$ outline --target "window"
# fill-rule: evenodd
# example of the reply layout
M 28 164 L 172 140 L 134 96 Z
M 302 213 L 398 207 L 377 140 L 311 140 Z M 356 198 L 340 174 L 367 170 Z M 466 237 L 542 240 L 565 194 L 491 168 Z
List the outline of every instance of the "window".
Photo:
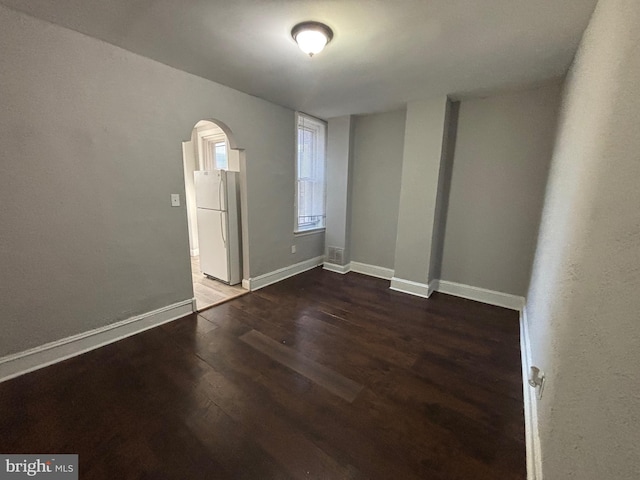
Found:
M 228 168 L 227 150 L 225 142 L 218 142 L 214 144 L 214 148 L 215 168 L 222 170 L 227 170 Z
M 317 229 L 325 228 L 325 181 L 326 147 L 326 124 L 322 121 L 301 113 L 297 113 L 296 160 L 296 207 L 295 232 L 302 232 Z
M 214 137 L 203 137 L 205 157 L 204 165 L 206 170 L 216 169 L 223 170 L 227 170 L 228 168 L 227 146 L 225 141 L 218 140 Z

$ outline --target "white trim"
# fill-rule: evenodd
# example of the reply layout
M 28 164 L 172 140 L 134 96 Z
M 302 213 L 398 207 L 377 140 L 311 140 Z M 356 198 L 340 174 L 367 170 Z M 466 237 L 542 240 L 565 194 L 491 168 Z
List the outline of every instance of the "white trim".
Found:
M 295 127 L 294 147 L 295 157 L 295 192 L 293 213 L 294 215 L 293 232 L 295 237 L 307 234 L 319 233 L 326 230 L 326 210 L 327 212 L 326 201 L 327 195 L 326 190 L 327 182 L 326 178 L 327 166 L 328 136 L 328 122 L 300 111 L 296 111 L 294 115 Z M 323 149 L 321 155 L 315 155 L 321 158 L 323 173 L 322 179 L 323 185 L 323 210 L 322 214 L 324 223 L 320 226 L 308 229 L 300 229 L 298 222 L 299 218 L 298 216 L 299 188 L 300 180 L 298 168 L 299 161 L 298 142 L 300 123 L 300 118 L 308 119 L 311 124 L 315 123 L 319 130 L 322 130 Z
M 371 276 L 388 280 L 391 280 L 394 275 L 394 270 L 388 268 L 357 262 L 352 261 L 350 265 L 351 265 L 351 271 Z
M 160 325 L 188 315 L 192 313 L 192 298 L 165 307 L 85 332 L 62 339 L 21 352 L 0 358 L 0 382 L 16 377 L 98 348 Z
M 439 292 L 477 301 L 488 304 L 520 311 L 524 305 L 524 297 L 485 289 L 443 280 L 439 280 L 436 290 Z
M 311 235 L 315 235 L 325 233 L 326 229 L 326 227 L 322 227 L 320 228 L 316 228 L 307 230 L 295 231 L 294 232 L 294 236 L 297 237 L 301 237 Z
M 249 279 L 249 290 L 254 291 L 293 276 L 311 269 L 323 264 L 324 260 L 324 256 L 320 256 L 292 265 Z
M 192 313 L 197 313 L 198 311 L 197 305 L 197 301 L 195 297 L 191 299 L 192 307 Z
M 524 405 L 525 429 L 526 456 L 527 472 L 527 480 L 542 480 L 542 472 L 540 442 L 538 426 L 537 398 L 535 389 L 530 387 L 528 383 L 528 379 L 530 368 L 532 362 L 530 341 L 529 336 L 529 328 L 526 311 L 526 305 L 520 311 L 520 339 L 522 372 Z
M 326 270 L 337 273 L 341 274 L 345 274 L 351 272 L 351 268 L 350 264 L 345 265 L 341 265 L 328 262 L 325 261 L 323 264 L 323 269 Z
M 434 289 L 427 284 L 412 281 L 395 277 L 391 277 L 391 282 L 390 289 L 401 292 L 424 298 L 428 298 L 433 290 Z
M 190 249 L 190 253 L 191 257 L 199 256 L 199 248 L 195 248 L 197 249 Z
M 246 279 L 243 279 L 241 284 L 244 289 L 246 290 L 250 290 L 250 281 Z

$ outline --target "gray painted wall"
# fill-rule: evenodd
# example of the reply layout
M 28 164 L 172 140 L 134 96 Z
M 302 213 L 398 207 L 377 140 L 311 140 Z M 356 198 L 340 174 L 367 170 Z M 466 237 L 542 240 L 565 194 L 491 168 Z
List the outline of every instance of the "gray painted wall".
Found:
M 351 222 L 351 260 L 358 262 L 393 269 L 394 261 L 401 179 L 405 121 L 406 110 L 399 110 L 390 112 L 355 117 L 355 123 L 353 135 L 353 176 Z
M 528 287 L 553 145 L 560 94 L 559 82 L 539 88 L 481 99 L 463 100 L 460 107 L 445 234 L 441 274 L 441 279 L 516 295 L 525 296 Z
M 636 0 L 600 0 L 565 84 L 558 132 L 549 179 L 527 306 L 533 363 L 545 371 L 547 384 L 538 407 L 540 440 L 544 479 L 627 480 L 640 478 L 640 294 L 640 134 L 640 3 Z
M 0 244 L 0 270 L 11 279 L 0 284 L 1 356 L 83 332 L 192 297 L 186 207 L 170 208 L 170 193 L 185 195 L 181 142 L 189 139 L 194 125 L 201 119 L 215 118 L 227 124 L 246 153 L 247 169 L 251 276 L 256 276 L 322 254 L 324 234 L 294 237 L 294 112 L 177 70 L 75 32 L 0 7 L 0 94 L 3 104 L 0 116 L 0 190 L 2 237 Z M 296 242 L 298 254 L 290 254 L 290 244 Z

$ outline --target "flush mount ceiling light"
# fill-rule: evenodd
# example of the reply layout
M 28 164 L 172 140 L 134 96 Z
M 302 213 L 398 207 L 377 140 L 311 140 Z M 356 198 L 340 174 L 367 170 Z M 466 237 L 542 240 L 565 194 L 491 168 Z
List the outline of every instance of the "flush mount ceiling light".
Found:
M 311 57 L 316 54 L 322 51 L 326 45 L 330 42 L 333 37 L 333 31 L 328 26 L 318 22 L 312 21 L 308 21 L 297 24 L 292 30 L 291 34 L 301 50 Z

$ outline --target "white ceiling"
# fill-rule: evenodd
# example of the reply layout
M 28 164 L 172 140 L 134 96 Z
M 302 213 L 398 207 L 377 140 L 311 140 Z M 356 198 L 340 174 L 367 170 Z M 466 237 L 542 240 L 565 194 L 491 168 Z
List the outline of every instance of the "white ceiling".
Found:
M 402 106 L 407 101 L 441 94 L 466 95 L 538 83 L 565 74 L 597 0 L 193 0 L 0 0 L 7 6 L 103 40 L 163 63 L 288 107 L 326 118 L 346 114 L 381 111 Z M 290 36 L 290 30 L 296 23 L 306 20 L 322 21 L 334 29 L 334 39 L 322 53 L 311 59 L 298 50 Z

